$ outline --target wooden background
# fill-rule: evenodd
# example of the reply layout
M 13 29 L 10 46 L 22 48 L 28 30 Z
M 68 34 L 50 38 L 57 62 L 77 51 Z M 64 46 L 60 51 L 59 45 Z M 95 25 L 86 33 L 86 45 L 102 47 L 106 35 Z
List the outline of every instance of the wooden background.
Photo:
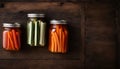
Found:
M 119 25 L 120 19 L 120 8 L 119 1 L 111 0 L 59 0 L 31 0 L 0 0 L 0 28 L 1 26 L 0 33 L 0 39 L 2 39 L 2 23 L 7 22 L 17 22 L 21 23 L 22 27 L 21 26 L 22 34 L 22 47 L 21 51 L 17 52 L 12 52 L 6 51 L 2 49 L 2 40 L 0 40 L 0 69 L 57 69 L 107 69 L 119 69 L 120 56 L 120 46 L 119 48 L 120 42 L 120 27 L 119 29 L 120 23 Z M 27 13 L 32 13 L 30 12 L 39 13 L 45 13 L 46 15 L 46 20 L 48 24 L 51 19 L 64 19 L 68 21 L 69 31 L 70 35 L 69 36 L 69 50 L 67 54 L 53 54 L 48 51 L 47 47 L 48 45 L 44 47 L 29 47 L 26 43 L 26 26 L 28 18 L 27 17 Z

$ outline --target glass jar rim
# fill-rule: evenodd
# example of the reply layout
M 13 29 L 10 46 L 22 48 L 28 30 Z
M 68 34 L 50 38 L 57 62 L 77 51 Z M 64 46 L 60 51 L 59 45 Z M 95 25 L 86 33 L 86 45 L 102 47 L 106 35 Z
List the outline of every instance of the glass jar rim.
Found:
M 51 19 L 50 24 L 67 24 L 66 21 L 67 20 L 52 20 Z
M 18 23 L 3 23 L 3 27 L 20 27 L 20 24 Z
M 32 13 L 28 13 L 27 16 L 30 17 L 45 17 L 45 14 L 40 13 L 42 14 Z

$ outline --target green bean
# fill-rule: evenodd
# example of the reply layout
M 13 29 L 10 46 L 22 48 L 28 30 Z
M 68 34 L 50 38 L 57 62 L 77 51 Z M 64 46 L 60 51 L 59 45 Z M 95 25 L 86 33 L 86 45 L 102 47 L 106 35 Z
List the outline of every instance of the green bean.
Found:
M 44 23 L 41 21 L 39 21 L 40 25 L 40 39 L 39 44 L 42 46 L 46 45 L 45 44 L 45 33 L 46 23 Z
M 38 46 L 39 42 L 38 44 L 39 38 L 38 39 L 39 35 L 39 26 L 37 25 L 39 25 L 37 21 L 34 21 L 35 26 L 35 30 L 34 33 L 35 31 L 34 36 L 34 46 Z

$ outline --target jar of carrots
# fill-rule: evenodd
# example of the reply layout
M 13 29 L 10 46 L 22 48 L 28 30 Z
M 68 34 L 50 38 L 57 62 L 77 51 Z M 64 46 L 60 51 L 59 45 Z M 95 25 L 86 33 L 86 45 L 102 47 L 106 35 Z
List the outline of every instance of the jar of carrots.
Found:
M 50 25 L 51 25 L 49 31 L 49 51 L 55 53 L 66 53 L 67 52 L 67 48 L 68 36 L 67 24 L 65 20 L 51 20 Z
M 18 23 L 13 23 L 15 24 L 9 23 L 3 23 L 3 29 L 4 27 L 3 34 L 3 48 L 6 50 L 14 51 L 18 51 L 20 48 L 20 24 Z

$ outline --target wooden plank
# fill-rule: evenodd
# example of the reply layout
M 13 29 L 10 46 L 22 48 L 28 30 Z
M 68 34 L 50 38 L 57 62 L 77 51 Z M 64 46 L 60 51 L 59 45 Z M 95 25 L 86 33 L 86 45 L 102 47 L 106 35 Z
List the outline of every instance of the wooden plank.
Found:
M 86 59 L 85 63 L 86 65 L 86 69 L 115 69 L 116 67 L 116 47 L 115 32 L 116 28 L 115 30 L 115 11 L 114 7 L 112 3 L 86 3 L 86 22 L 85 24 L 86 36 L 85 40 L 86 44 L 85 43 L 86 49 L 85 48 L 86 52 L 86 56 L 85 60 Z
M 25 3 L 21 2 L 5 3 L 5 7 L 0 9 L 0 26 L 2 27 L 2 23 L 4 23 L 4 22 L 18 22 L 22 24 L 22 28 L 21 29 L 22 30 L 22 50 L 20 52 L 9 52 L 2 49 L 2 43 L 0 43 L 1 47 L 0 47 L 0 59 L 66 59 L 66 60 L 69 60 L 69 59 L 80 59 L 81 58 L 81 55 L 84 55 L 84 53 L 83 54 L 81 49 L 83 49 L 81 44 L 81 32 L 80 29 L 82 28 L 80 27 L 82 22 L 83 17 L 82 17 L 83 15 L 80 14 L 84 14 L 82 13 L 82 8 L 81 8 L 81 5 L 78 4 L 73 4 L 73 3 L 65 3 L 63 6 L 59 6 L 58 3 L 54 2 L 53 3 L 47 3 L 46 2 L 30 3 L 30 2 L 25 2 Z M 47 44 L 45 48 L 35 47 L 34 49 L 33 47 L 30 47 L 26 43 L 27 36 L 26 36 L 26 24 L 27 24 L 27 20 L 29 19 L 27 18 L 27 13 L 35 12 L 35 13 L 45 13 L 47 15 L 47 23 L 49 23 L 49 21 L 50 19 L 64 19 L 68 21 L 70 35 L 69 35 L 69 52 L 66 54 L 52 54 L 50 52 L 49 53 L 47 48 Z M 2 33 L 2 29 L 0 29 L 0 33 Z M 0 36 L 2 36 L 2 34 L 0 34 Z M 0 40 L 0 42 L 2 42 L 2 40 Z M 2 37 L 0 37 L 2 39 Z
M 117 0 L 112 1 L 114 0 L 0 0 L 0 2 L 113 2 Z
M 0 0 L 0 2 L 76 2 L 80 0 L 78 0 Z M 83 0 L 81 0 L 81 1 L 82 1 Z
M 120 3 L 118 1 L 116 4 L 116 35 L 117 45 L 116 49 L 117 47 L 116 51 L 117 49 L 117 59 L 116 57 L 117 63 L 117 68 L 119 69 L 120 67 Z
M 56 60 L 52 59 L 54 60 L 0 60 L 0 69 L 57 69 L 55 68 L 60 69 L 82 69 L 81 66 L 80 61 L 78 60 Z

